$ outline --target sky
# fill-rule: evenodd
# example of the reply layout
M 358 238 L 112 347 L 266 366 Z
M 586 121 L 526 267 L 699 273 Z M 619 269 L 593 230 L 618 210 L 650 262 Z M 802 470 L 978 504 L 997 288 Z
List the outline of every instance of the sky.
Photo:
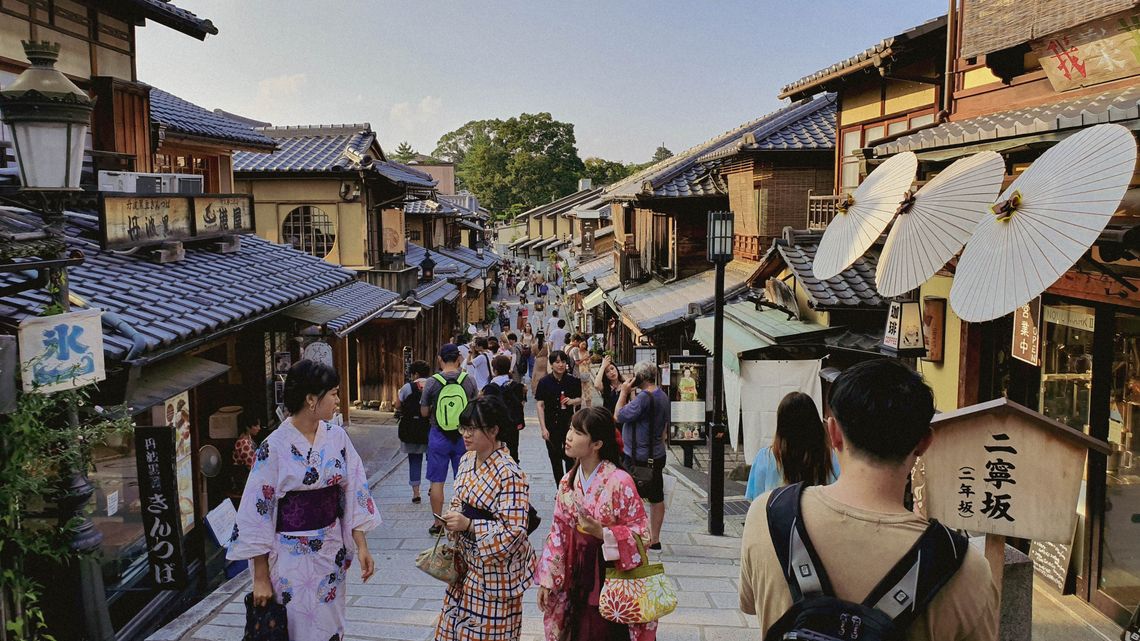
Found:
M 203 42 L 152 22 L 137 31 L 137 78 L 208 109 L 219 108 L 279 126 L 369 122 L 387 153 L 406 140 L 418 152 L 431 153 L 440 136 L 472 120 L 510 117 L 525 113 L 550 112 L 556 120 L 574 123 L 580 157 L 644 163 L 661 144 L 676 153 L 780 107 L 779 88 L 855 54 L 884 39 L 946 12 L 947 0 L 755 0 L 751 1 L 491 0 L 173 0 L 179 6 L 213 21 L 220 33 Z

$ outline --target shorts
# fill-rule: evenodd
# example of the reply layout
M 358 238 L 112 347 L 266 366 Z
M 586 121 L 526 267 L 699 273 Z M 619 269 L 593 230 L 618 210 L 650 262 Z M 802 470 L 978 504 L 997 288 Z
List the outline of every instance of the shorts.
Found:
M 433 426 L 429 433 L 426 476 L 427 480 L 432 483 L 444 483 L 447 479 L 447 473 L 449 462 L 451 466 L 453 479 L 457 471 L 460 460 L 466 451 L 463 439 L 455 432 L 456 436 L 453 440 L 443 432 L 440 428 Z
M 637 489 L 642 499 L 652 504 L 661 503 L 664 501 L 663 479 L 663 472 L 666 462 L 666 456 L 654 458 L 653 469 L 653 477 L 647 482 L 642 484 L 638 484 Z M 623 464 L 627 470 L 632 470 L 633 462 L 632 458 L 623 455 Z

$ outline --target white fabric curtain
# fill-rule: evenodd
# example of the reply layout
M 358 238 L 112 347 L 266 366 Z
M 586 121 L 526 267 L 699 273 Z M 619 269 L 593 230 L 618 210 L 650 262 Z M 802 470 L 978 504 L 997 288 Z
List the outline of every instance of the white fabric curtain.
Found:
M 745 460 L 751 464 L 760 448 L 771 444 L 776 428 L 776 416 L 779 403 L 786 394 L 795 391 L 800 391 L 812 397 L 822 416 L 822 388 L 820 376 L 821 360 L 747 360 L 741 362 L 741 381 L 738 391 L 743 423 Z M 726 393 L 730 389 L 726 375 Z
M 727 367 L 723 367 L 723 378 L 725 389 L 725 399 L 728 429 L 731 448 L 735 451 L 739 450 L 741 444 L 737 435 L 739 430 L 740 422 L 741 396 L 741 379 L 738 373 Z

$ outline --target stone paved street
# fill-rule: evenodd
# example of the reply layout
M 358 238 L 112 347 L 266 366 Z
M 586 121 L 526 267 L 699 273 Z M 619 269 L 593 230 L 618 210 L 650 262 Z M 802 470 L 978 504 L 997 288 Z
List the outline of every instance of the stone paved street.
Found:
M 377 575 L 364 586 L 354 568 L 348 593 L 348 636 L 352 639 L 431 640 L 443 596 L 443 585 L 413 566 L 415 555 L 433 543 L 426 529 L 431 523 L 427 500 L 417 505 L 410 502 L 406 459 L 398 458 L 385 469 L 369 470 L 374 480 L 373 492 L 384 517 L 384 524 L 368 536 L 377 564 Z M 678 609 L 663 620 L 657 637 L 663 641 L 709 641 L 757 638 L 755 619 L 739 613 L 736 594 L 739 568 L 739 535 L 744 517 L 726 517 L 726 537 L 707 536 L 705 514 L 695 505 L 702 500 L 684 481 L 675 484 L 662 533 L 663 550 L 651 556 L 664 562 L 678 593 Z M 149 641 L 241 641 L 244 622 L 243 598 L 250 586 L 247 572 L 237 578 L 152 637 Z M 523 432 L 519 451 L 523 467 L 530 477 L 532 501 L 545 522 L 531 537 L 533 546 L 540 550 L 548 531 L 556 491 L 534 414 L 532 401 L 528 407 L 528 428 Z M 530 588 L 524 600 L 523 641 L 542 639 L 542 620 L 536 604 L 536 588 Z M 375 427 L 395 431 L 394 423 Z

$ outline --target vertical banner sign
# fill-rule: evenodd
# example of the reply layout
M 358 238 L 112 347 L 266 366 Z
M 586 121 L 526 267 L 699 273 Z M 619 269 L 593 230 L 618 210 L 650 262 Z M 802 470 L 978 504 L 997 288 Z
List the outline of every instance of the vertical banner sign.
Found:
M 1039 347 L 1040 343 L 1039 331 L 1041 324 L 1041 299 L 1038 297 L 1014 311 L 1014 322 L 1011 351 L 1012 357 L 1037 367 L 1040 363 Z
M 943 358 L 946 312 L 946 299 L 938 297 L 926 297 L 923 302 L 923 336 L 927 355 L 922 359 L 929 362 L 942 362 Z
M 145 537 L 150 565 L 150 577 L 156 588 L 163 589 L 179 589 L 186 584 L 186 566 L 181 546 L 182 535 L 179 510 L 179 500 L 175 467 L 175 435 L 169 425 L 153 427 L 135 427 L 135 434 L 139 488 Z
M 708 371 L 705 356 L 686 357 L 682 356 L 671 356 L 669 364 L 671 410 L 670 415 L 670 441 L 704 441 L 703 432 L 706 420 L 706 375 Z

